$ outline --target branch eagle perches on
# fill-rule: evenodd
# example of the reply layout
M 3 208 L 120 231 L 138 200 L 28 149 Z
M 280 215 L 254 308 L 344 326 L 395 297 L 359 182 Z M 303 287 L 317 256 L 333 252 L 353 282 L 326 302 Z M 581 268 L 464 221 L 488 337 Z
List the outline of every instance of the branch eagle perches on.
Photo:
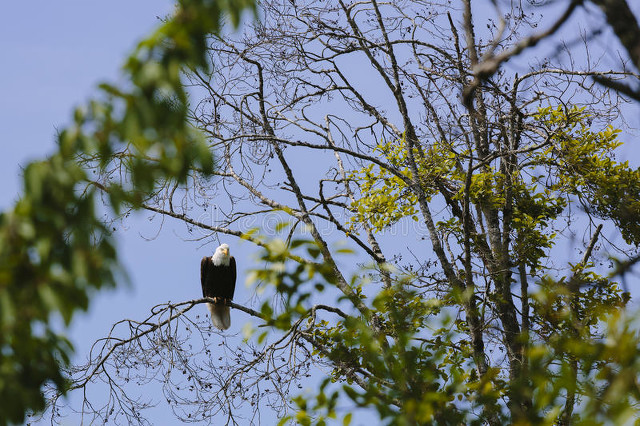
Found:
M 193 319 L 192 310 L 196 306 L 215 302 L 210 298 L 202 298 L 176 303 L 167 303 L 154 306 L 148 316 L 141 320 L 122 320 L 113 325 L 108 335 L 93 344 L 86 363 L 75 367 L 69 373 L 72 390 L 82 390 L 85 395 L 84 414 L 93 420 L 126 420 L 132 424 L 145 423 L 138 413 L 148 407 L 146 400 L 126 396 L 134 391 L 127 386 L 146 377 L 145 382 L 156 381 L 163 386 L 168 404 L 187 418 L 205 412 L 207 416 L 223 413 L 231 421 L 237 421 L 227 399 L 233 400 L 232 406 L 237 407 L 247 403 L 253 406 L 262 398 L 268 399 L 273 406 L 284 412 L 290 403 L 289 388 L 296 385 L 298 376 L 307 374 L 312 350 L 329 351 L 313 338 L 318 312 L 324 311 L 344 319 L 349 317 L 339 309 L 321 304 L 315 305 L 286 328 L 280 322 L 281 335 L 272 343 L 257 347 L 249 343 L 244 347 L 233 348 L 227 341 L 233 338 L 212 330 L 210 321 Z M 229 307 L 259 320 L 258 326 L 273 326 L 273 320 L 258 311 L 230 301 Z M 251 400 L 242 389 L 251 381 L 258 383 L 273 383 L 273 388 L 268 396 L 255 394 Z M 106 386 L 109 397 L 103 406 L 89 397 L 100 383 Z M 193 398 L 202 405 L 193 412 L 181 411 L 177 402 L 186 397 Z M 345 361 L 341 365 L 356 379 L 366 373 Z M 50 399 L 53 410 L 64 410 L 64 403 L 59 407 L 59 395 L 53 394 Z M 145 371 L 139 377 L 123 370 L 128 366 L 135 365 Z M 185 387 L 171 388 L 176 380 L 183 380 Z M 297 350 L 291 353 L 292 344 Z M 185 348 L 187 341 L 191 350 Z M 199 341 L 201 346 L 195 349 Z M 115 410 L 116 414 L 109 416 Z

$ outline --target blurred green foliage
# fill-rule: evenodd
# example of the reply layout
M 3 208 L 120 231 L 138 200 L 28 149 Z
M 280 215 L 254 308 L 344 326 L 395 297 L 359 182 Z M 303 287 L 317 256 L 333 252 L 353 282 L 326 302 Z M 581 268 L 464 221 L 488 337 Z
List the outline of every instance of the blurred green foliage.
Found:
M 640 347 L 637 318 L 628 315 L 624 308 L 630 297 L 615 284 L 592 272 L 583 274 L 580 279 L 587 283 L 577 297 L 566 286 L 546 275 L 542 280 L 532 302 L 533 331 L 526 349 L 528 363 L 525 375 L 510 380 L 499 363 L 480 378 L 476 372 L 467 323 L 450 309 L 461 302 L 462 298 L 453 294 L 448 298 L 427 299 L 406 285 L 413 277 L 395 274 L 395 287 L 378 292 L 370 305 L 382 321 L 382 334 L 372 328 L 372 318 L 348 316 L 335 320 L 320 319 L 312 312 L 313 300 L 332 305 L 327 293 L 318 291 L 317 284 L 330 284 L 333 278 L 320 264 L 293 267 L 286 251 L 270 251 L 277 242 L 264 247 L 263 258 L 273 260 L 278 267 L 258 271 L 260 282 L 272 284 L 293 301 L 277 311 L 266 301 L 261 310 L 268 323 L 283 331 L 297 330 L 315 347 L 314 355 L 331 363 L 333 370 L 318 389 L 293 398 L 295 413 L 281 419 L 280 424 L 325 425 L 340 420 L 345 424 L 351 424 L 352 412 L 345 409 L 345 397 L 356 406 L 376 409 L 382 424 L 397 425 L 435 424 L 457 424 L 480 425 L 489 423 L 487 412 L 500 424 L 557 425 L 564 409 L 568 392 L 576 392 L 579 401 L 571 418 L 574 425 L 629 424 L 640 412 L 638 382 L 640 363 L 637 352 Z M 515 422 L 505 402 L 509 389 L 531 396 L 532 406 L 527 417 Z M 311 241 L 297 241 L 299 251 L 313 250 L 317 246 Z M 353 276 L 352 285 L 357 291 L 366 283 L 362 276 Z M 264 340 L 269 331 L 264 331 L 257 338 L 258 344 Z M 573 310 L 568 307 L 577 300 L 578 308 Z M 316 268 L 323 272 L 319 276 L 310 271 Z
M 23 192 L 13 208 L 0 214 L 0 425 L 24 422 L 26 412 L 43 410 L 45 402 L 41 386 L 52 382 L 63 394 L 68 386 L 61 369 L 69 363 L 72 347 L 68 340 L 53 329 L 51 321 L 58 314 L 68 325 L 76 312 L 86 310 L 92 293 L 102 288 L 114 287 L 125 276 L 119 272 L 114 242 L 104 224 L 98 219 L 95 204 L 97 187 L 91 184 L 83 165 L 88 158 L 102 168 L 107 167 L 113 153 L 126 148 L 131 157 L 126 161 L 131 181 L 104 188 L 114 211 L 118 213 L 124 205 L 135 208 L 158 180 L 170 178 L 183 183 L 190 169 L 197 169 L 206 174 L 213 170 L 213 158 L 205 139 L 187 120 L 187 95 L 180 79 L 183 69 L 207 69 L 206 46 L 208 35 L 219 31 L 223 16 L 237 26 L 243 10 L 255 8 L 253 0 L 179 0 L 173 13 L 148 37 L 139 44 L 123 66 L 128 83 L 121 87 L 108 84 L 100 85 L 101 94 L 87 105 L 76 110 L 73 124 L 59 134 L 56 153 L 44 160 L 31 163 L 24 169 Z

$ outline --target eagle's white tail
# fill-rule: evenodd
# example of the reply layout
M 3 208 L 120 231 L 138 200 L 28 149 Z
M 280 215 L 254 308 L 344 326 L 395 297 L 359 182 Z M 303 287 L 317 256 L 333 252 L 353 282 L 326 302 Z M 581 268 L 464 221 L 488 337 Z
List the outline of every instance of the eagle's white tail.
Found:
M 207 306 L 209 310 L 212 322 L 215 327 L 221 330 L 225 330 L 230 328 L 230 307 L 223 305 L 215 305 L 211 303 L 208 303 Z

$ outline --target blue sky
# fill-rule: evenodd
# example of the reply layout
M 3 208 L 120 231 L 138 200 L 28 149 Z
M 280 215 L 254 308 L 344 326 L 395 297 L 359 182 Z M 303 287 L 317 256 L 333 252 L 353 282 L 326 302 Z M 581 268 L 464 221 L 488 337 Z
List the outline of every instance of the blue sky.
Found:
M 0 193 L 0 207 L 7 207 L 20 189 L 20 165 L 53 151 L 55 130 L 69 120 L 74 106 L 79 104 L 95 92 L 94 88 L 101 81 L 115 79 L 125 55 L 132 50 L 136 41 L 156 25 L 159 17 L 170 10 L 172 2 L 149 0 L 98 2 L 89 2 L 78 0 L 32 2 L 4 2 L 0 16 L 0 48 L 3 58 L 0 73 L 0 88 L 2 95 L 0 114 L 3 131 L 3 154 L 0 158 L 0 177 L 3 183 Z

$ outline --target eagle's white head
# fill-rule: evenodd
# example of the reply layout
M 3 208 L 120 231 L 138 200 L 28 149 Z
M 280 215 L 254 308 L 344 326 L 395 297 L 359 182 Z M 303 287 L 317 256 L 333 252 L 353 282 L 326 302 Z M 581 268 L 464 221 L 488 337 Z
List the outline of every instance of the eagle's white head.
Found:
M 217 247 L 212 257 L 212 261 L 214 265 L 219 266 L 223 265 L 224 266 L 228 266 L 230 263 L 230 253 L 228 244 L 222 244 L 218 247 Z

